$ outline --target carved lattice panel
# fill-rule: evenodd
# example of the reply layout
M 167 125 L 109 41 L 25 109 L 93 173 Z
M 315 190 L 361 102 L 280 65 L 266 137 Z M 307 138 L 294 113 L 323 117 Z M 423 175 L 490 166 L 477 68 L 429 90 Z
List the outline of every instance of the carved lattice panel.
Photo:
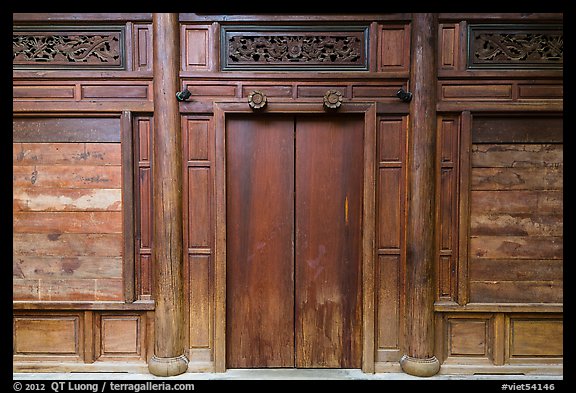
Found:
M 368 70 L 368 26 L 324 26 L 320 27 L 302 26 L 288 26 L 284 27 L 268 26 L 224 26 L 221 31 L 221 62 L 223 70 L 364 70 Z
M 124 27 L 120 26 L 95 27 L 89 26 L 62 26 L 38 27 L 14 27 L 13 36 L 13 64 L 14 68 L 52 69 L 56 68 L 71 69 L 125 69 L 124 52 Z
M 562 26 L 556 25 L 470 25 L 468 37 L 468 68 L 563 68 L 563 33 Z

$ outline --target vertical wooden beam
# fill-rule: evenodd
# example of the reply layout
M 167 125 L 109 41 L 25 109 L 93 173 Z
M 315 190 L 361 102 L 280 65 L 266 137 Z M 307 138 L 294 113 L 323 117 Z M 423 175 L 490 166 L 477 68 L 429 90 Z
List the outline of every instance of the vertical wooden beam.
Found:
M 124 298 L 125 302 L 130 303 L 134 302 L 135 298 L 135 255 L 134 192 L 133 136 L 132 121 L 132 116 L 130 111 L 123 111 L 121 117 L 121 145 L 122 167 L 122 200 L 123 222 L 123 276 Z
M 183 183 L 181 137 L 181 127 L 178 103 L 175 96 L 179 86 L 180 53 L 178 13 L 153 13 L 154 106 L 153 195 L 153 216 L 154 238 L 153 260 L 155 273 L 155 337 L 154 354 L 149 363 L 149 370 L 152 374 L 160 376 L 172 376 L 181 374 L 187 370 L 188 360 L 185 355 L 185 339 L 186 329 L 183 266 L 182 187 Z
M 435 285 L 434 260 L 436 246 L 435 241 L 435 202 L 436 132 L 437 128 L 436 109 L 437 60 L 437 38 L 438 24 L 437 15 L 432 13 L 414 13 L 412 20 L 412 38 L 410 83 L 413 94 L 410 110 L 411 125 L 408 141 L 408 188 L 406 236 L 407 253 L 406 258 L 406 296 L 405 325 L 406 342 L 405 354 L 400 361 L 403 371 L 409 374 L 420 376 L 431 376 L 437 373 L 440 367 L 439 361 L 434 355 L 434 311 Z

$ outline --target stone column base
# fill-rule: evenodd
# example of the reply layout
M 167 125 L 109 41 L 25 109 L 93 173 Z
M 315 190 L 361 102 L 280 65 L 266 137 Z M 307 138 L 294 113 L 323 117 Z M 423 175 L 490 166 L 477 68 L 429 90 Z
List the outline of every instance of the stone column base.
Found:
M 166 377 L 179 375 L 187 371 L 188 367 L 188 360 L 185 355 L 177 356 L 179 357 L 164 358 L 160 358 L 153 355 L 148 364 L 148 369 L 153 375 Z
M 437 374 L 440 369 L 440 364 L 437 358 L 434 356 L 431 358 L 427 358 L 423 359 L 411 357 L 407 355 L 403 355 L 400 361 L 400 364 L 403 371 L 408 374 L 421 377 L 429 377 Z

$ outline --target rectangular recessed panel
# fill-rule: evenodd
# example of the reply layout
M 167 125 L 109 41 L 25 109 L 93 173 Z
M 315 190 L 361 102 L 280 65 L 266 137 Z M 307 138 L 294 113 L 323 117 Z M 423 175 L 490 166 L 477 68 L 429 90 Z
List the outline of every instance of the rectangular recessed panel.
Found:
M 79 318 L 76 316 L 66 317 L 62 316 L 56 317 L 17 317 L 14 318 L 14 353 L 20 355 L 80 355 L 79 350 Z
M 488 328 L 486 320 L 472 320 L 448 319 L 449 333 L 449 355 L 454 356 L 487 356 L 487 338 Z
M 102 316 L 101 321 L 101 355 L 134 355 L 136 356 L 140 354 L 140 316 L 124 316 L 120 317 L 112 316 Z
M 221 29 L 221 70 L 265 70 L 269 71 L 296 70 L 306 71 L 315 70 L 368 70 L 368 26 L 229 26 L 223 25 Z
M 510 324 L 510 353 L 511 357 L 533 356 L 554 356 L 558 357 L 563 356 L 563 321 L 553 319 L 533 320 L 511 319 Z

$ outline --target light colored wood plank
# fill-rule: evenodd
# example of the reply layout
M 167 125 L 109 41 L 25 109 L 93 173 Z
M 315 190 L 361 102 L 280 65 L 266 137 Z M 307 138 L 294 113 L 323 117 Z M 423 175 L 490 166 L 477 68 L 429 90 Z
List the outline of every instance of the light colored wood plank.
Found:
M 32 186 L 30 187 L 19 187 L 14 189 L 13 194 L 13 208 L 15 212 L 22 211 L 111 211 L 119 212 L 122 210 L 121 189 L 83 189 L 61 188 L 45 188 Z
M 471 214 L 470 223 L 470 234 L 473 236 L 556 236 L 560 237 L 563 236 L 563 214 L 544 214 L 533 209 L 534 213 L 505 213 Z
M 66 301 L 70 300 L 85 301 L 95 301 L 95 286 L 96 280 L 92 279 L 62 279 L 56 278 L 54 279 L 40 279 L 40 285 L 39 296 L 40 300 L 55 301 Z
M 24 233 L 122 233 L 122 212 L 16 212 L 13 216 L 13 232 Z
M 471 160 L 474 168 L 488 167 L 491 168 L 499 167 L 520 168 L 536 168 L 549 167 L 554 168 L 563 166 L 563 144 L 473 144 Z
M 68 188 L 89 188 L 100 189 L 121 188 L 121 166 L 76 166 L 60 165 L 56 166 L 42 165 L 36 165 L 32 166 L 13 166 L 13 184 L 14 188 L 25 187 Z
M 210 264 L 210 260 L 209 256 L 201 255 L 189 255 L 190 287 L 190 348 L 210 348 L 211 324 L 211 317 L 210 284 L 209 286 L 210 278 L 209 274 Z
M 13 260 L 13 277 L 29 280 L 52 278 L 74 278 L 78 279 L 113 278 L 122 278 L 122 257 L 49 257 L 14 255 Z
M 16 256 L 22 255 L 29 256 L 69 256 L 73 257 L 78 256 L 107 256 L 116 257 L 121 256 L 122 244 L 122 236 L 118 234 L 27 234 L 15 233 L 13 236 L 13 254 Z
M 471 194 L 471 214 L 492 213 L 531 213 L 536 212 L 543 213 L 552 213 L 561 214 L 563 209 L 563 191 L 541 191 L 519 190 L 503 190 L 501 191 L 473 191 Z
M 13 143 L 13 164 L 16 165 L 115 165 L 120 165 L 121 161 L 120 152 L 120 143 Z
M 547 237 L 525 236 L 472 236 L 470 240 L 470 257 L 475 258 L 504 259 L 562 259 L 563 255 L 563 238 L 553 236 Z
M 471 190 L 562 190 L 563 186 L 563 167 L 548 167 L 546 168 L 473 168 L 471 172 Z

